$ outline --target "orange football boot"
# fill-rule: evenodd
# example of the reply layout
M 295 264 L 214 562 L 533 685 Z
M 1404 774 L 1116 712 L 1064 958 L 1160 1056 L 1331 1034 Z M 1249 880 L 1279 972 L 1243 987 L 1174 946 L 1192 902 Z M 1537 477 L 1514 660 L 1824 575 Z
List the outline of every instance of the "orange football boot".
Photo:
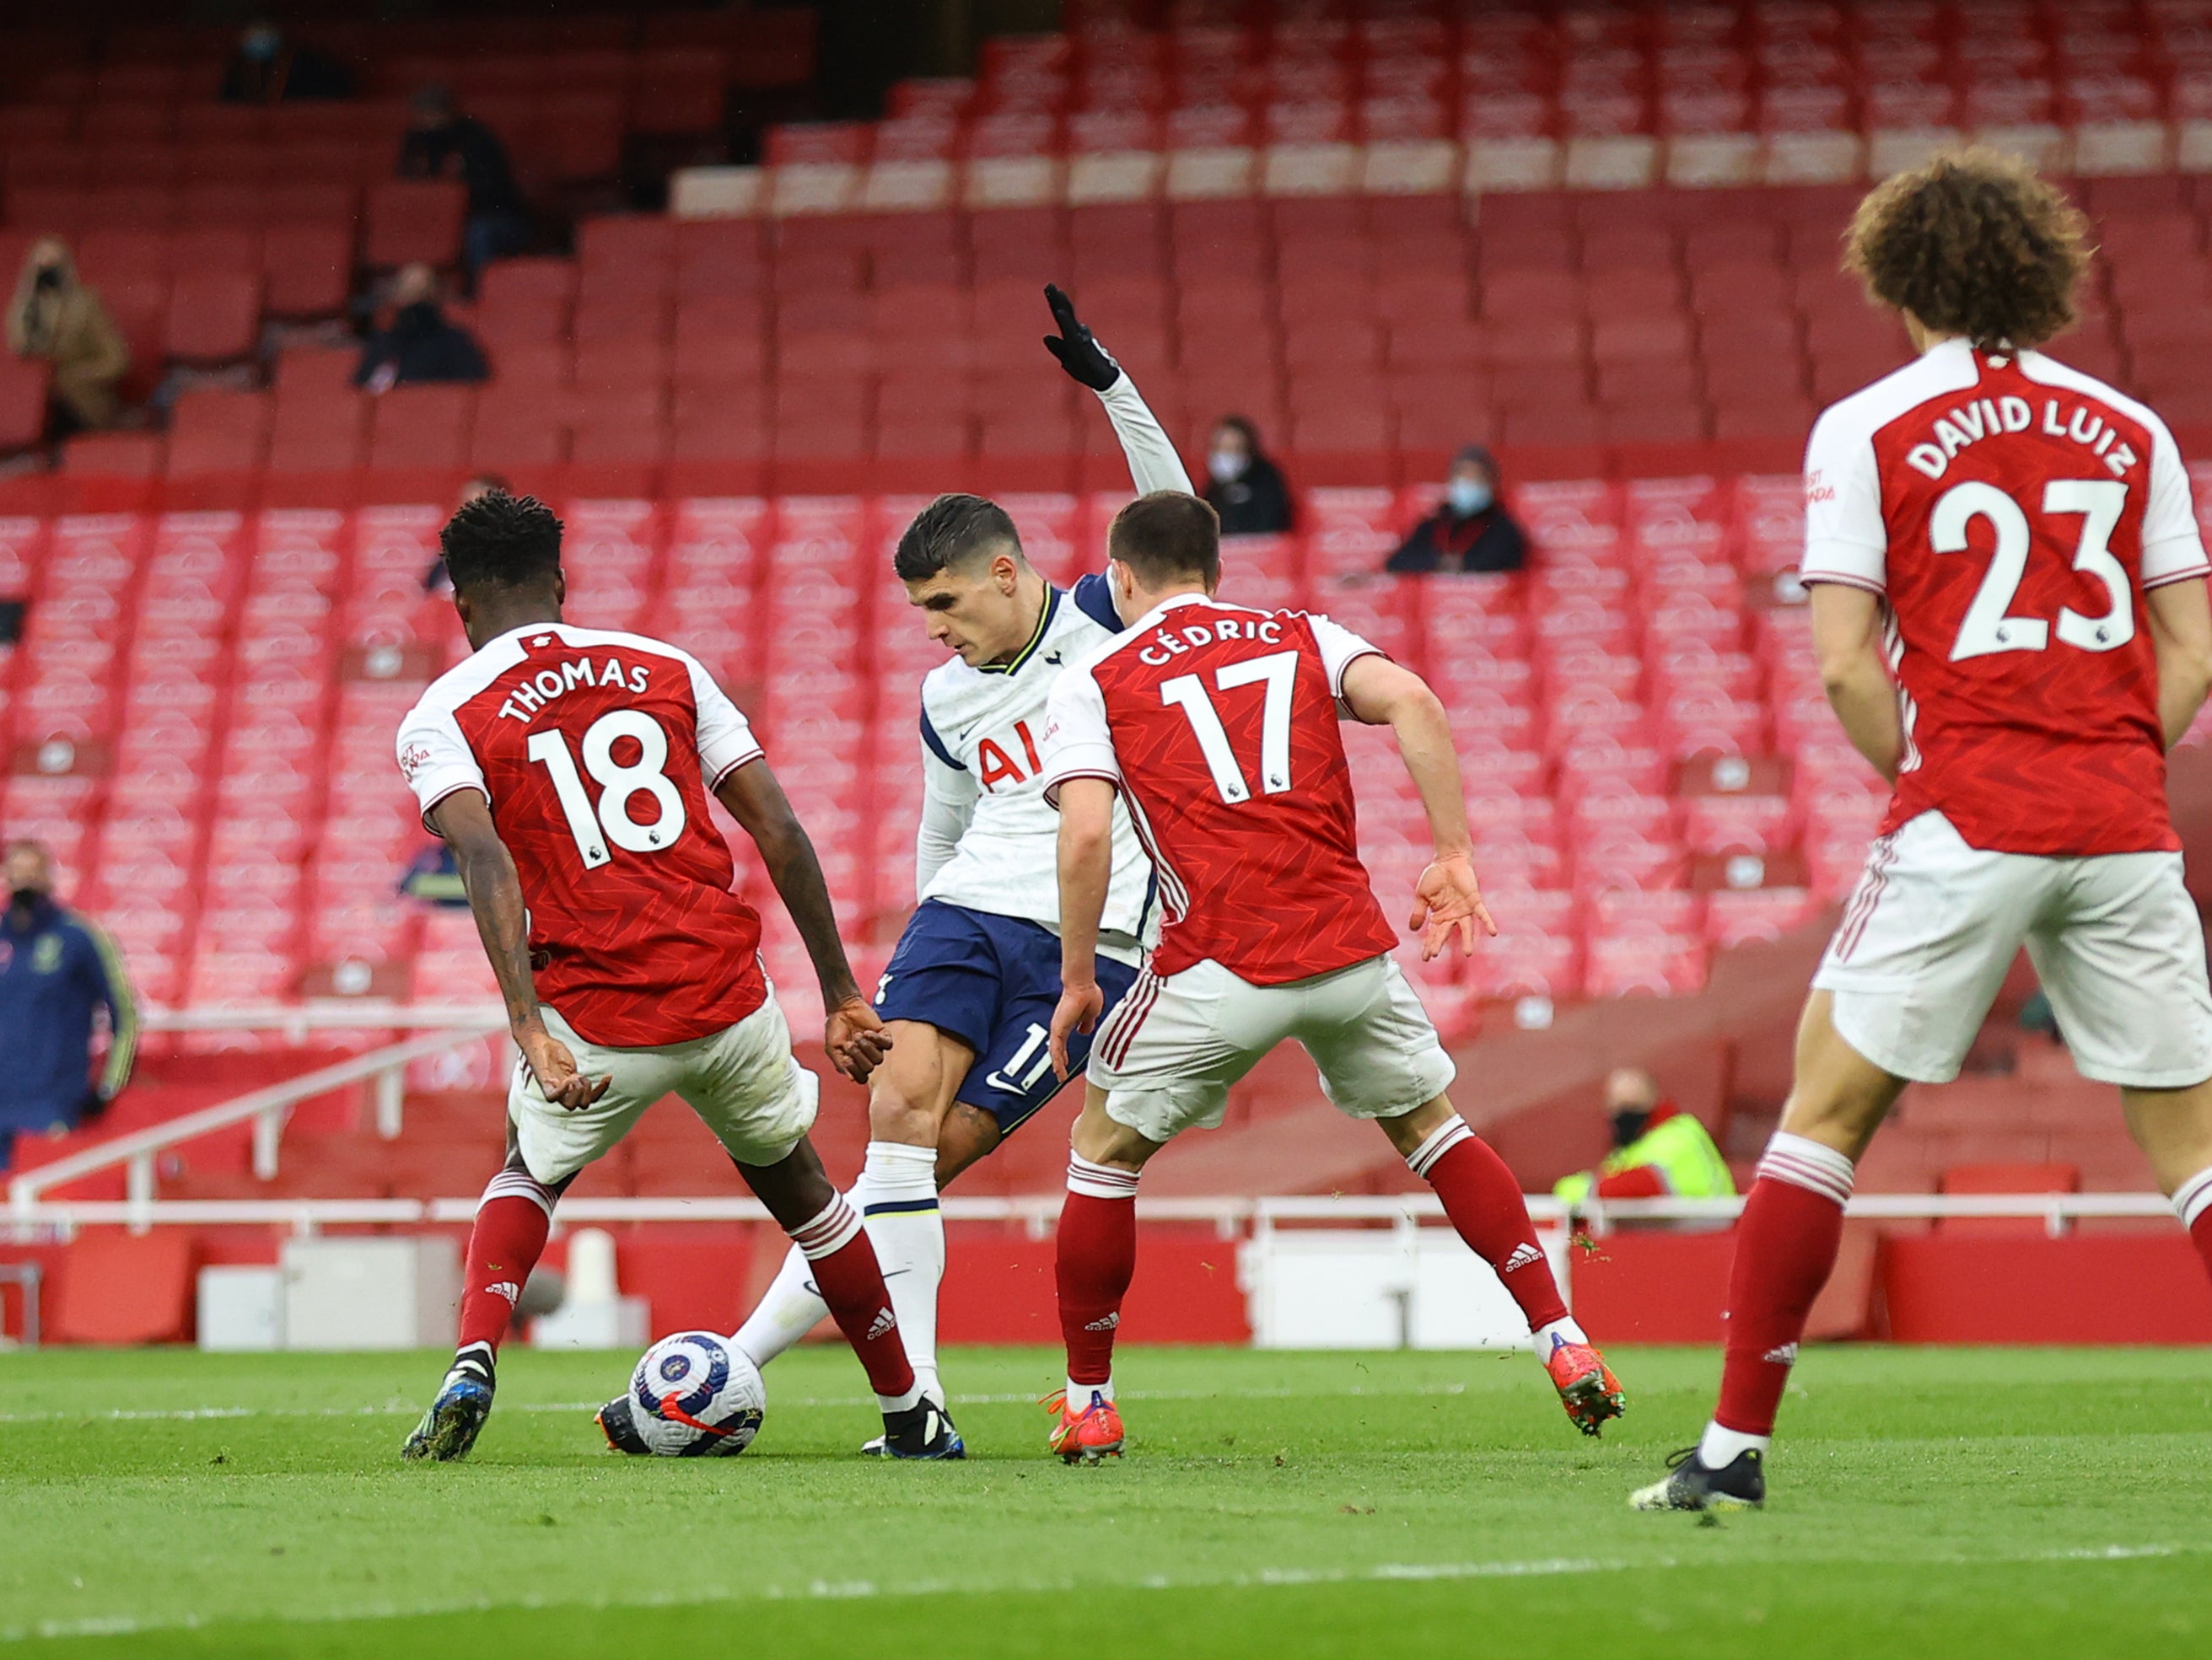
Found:
M 1546 1368 L 1557 1389 L 1568 1417 L 1586 1436 L 1599 1437 L 1603 1422 L 1623 1415 L 1626 1403 L 1621 1386 L 1596 1349 L 1587 1343 L 1568 1343 L 1555 1338 L 1553 1352 L 1545 1360 Z
M 1069 1399 L 1064 1388 L 1044 1398 L 1040 1403 L 1059 1417 L 1048 1437 L 1050 1448 L 1069 1463 L 1096 1464 L 1106 1457 L 1121 1457 L 1126 1433 L 1115 1404 L 1096 1391 L 1091 1391 L 1089 1403 L 1079 1410 Z

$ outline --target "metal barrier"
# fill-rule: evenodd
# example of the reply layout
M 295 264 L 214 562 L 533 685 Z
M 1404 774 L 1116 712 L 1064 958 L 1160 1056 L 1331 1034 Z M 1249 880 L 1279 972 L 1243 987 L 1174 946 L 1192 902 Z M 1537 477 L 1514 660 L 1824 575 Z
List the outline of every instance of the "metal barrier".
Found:
M 291 1109 L 302 1100 L 365 1080 L 374 1081 L 379 1135 L 389 1139 L 399 1135 L 405 1066 L 507 1029 L 503 1017 L 488 1027 L 480 1014 L 470 1011 L 467 1018 L 432 1021 L 442 1029 L 379 1049 L 133 1133 L 111 1139 L 15 1177 L 9 1184 L 10 1217 L 19 1224 L 40 1221 L 41 1196 L 52 1189 L 119 1164 L 126 1168 L 126 1198 L 115 1219 L 141 1231 L 156 1221 L 155 1158 L 166 1148 L 241 1123 L 252 1122 L 253 1173 L 265 1181 L 276 1176 L 283 1128 Z M 356 1017 L 342 1024 L 357 1028 L 362 1022 Z
M 16 1190 L 12 1221 L 68 1227 L 100 1224 L 279 1226 L 307 1235 L 329 1227 L 453 1225 L 471 1221 L 480 1201 L 474 1197 L 420 1199 L 184 1201 L 46 1201 Z M 1138 1198 L 1139 1221 L 1211 1223 L 1225 1238 L 1283 1224 L 1443 1223 L 1443 1207 L 1431 1193 L 1399 1196 Z M 2055 1233 L 2078 1219 L 2175 1219 L 2171 1203 L 2155 1193 L 2010 1195 L 1887 1194 L 1854 1196 L 1845 1215 L 1859 1221 L 1922 1221 L 1972 1218 L 2032 1218 Z M 576 1198 L 562 1203 L 556 1218 L 560 1224 L 771 1221 L 766 1208 L 750 1197 L 720 1195 L 693 1197 Z M 1741 1211 L 1741 1199 L 1645 1199 L 1586 1206 L 1577 1212 L 1595 1233 L 1627 1221 L 1728 1221 Z M 1010 1197 L 945 1197 L 942 1209 L 947 1221 L 1016 1222 L 1036 1239 L 1048 1236 L 1060 1210 L 1060 1193 Z M 1549 1196 L 1530 1196 L 1527 1207 L 1538 1225 L 1564 1226 L 1570 1209 Z M 17 1180 L 15 1189 L 56 1167 L 48 1166 Z

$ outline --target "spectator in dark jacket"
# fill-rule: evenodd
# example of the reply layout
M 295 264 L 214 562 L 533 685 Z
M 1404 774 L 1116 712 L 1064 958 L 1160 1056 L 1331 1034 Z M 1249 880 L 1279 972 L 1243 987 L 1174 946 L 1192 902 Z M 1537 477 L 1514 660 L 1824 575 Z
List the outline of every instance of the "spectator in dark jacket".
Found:
M 354 376 L 355 385 L 380 394 L 400 385 L 485 380 L 489 368 L 478 344 L 468 332 L 448 320 L 439 307 L 435 274 L 420 264 L 403 267 L 395 278 L 390 298 L 394 309 L 391 323 L 368 339 Z
M 239 46 L 226 69 L 221 94 L 224 102 L 244 104 L 271 104 L 282 101 L 343 99 L 354 92 L 352 76 L 338 61 L 310 46 L 295 45 L 268 18 L 256 18 L 241 33 Z
M 402 178 L 457 178 L 465 185 L 467 201 L 464 239 L 465 261 L 472 274 L 494 259 L 520 252 L 529 245 L 530 227 L 504 144 L 485 123 L 459 112 L 448 90 L 431 86 L 416 92 L 410 102 L 410 126 L 400 151 L 398 170 Z
M 1263 451 L 1256 427 L 1244 416 L 1231 415 L 1218 420 L 1210 438 L 1208 462 L 1209 481 L 1202 494 L 1219 516 L 1221 533 L 1226 536 L 1280 534 L 1291 528 L 1292 511 L 1289 489 L 1281 472 Z
M 0 1056 L 5 1056 L 5 1072 L 0 1075 L 0 1166 L 6 1163 L 14 1136 L 20 1131 L 59 1134 L 97 1116 L 127 1082 L 135 1051 L 137 1016 L 119 955 L 101 930 L 52 900 L 52 863 L 44 845 L 31 840 L 9 844 L 5 855 L 6 909 L 0 912 Z M 106 1058 L 95 1076 L 91 1065 L 96 1012 L 105 1009 L 110 1038 Z
M 1488 451 L 1472 445 L 1458 452 L 1452 463 L 1444 500 L 1437 512 L 1418 523 L 1387 562 L 1386 570 L 1397 573 L 1511 572 L 1522 569 L 1526 559 L 1525 535 L 1498 500 L 1498 469 Z

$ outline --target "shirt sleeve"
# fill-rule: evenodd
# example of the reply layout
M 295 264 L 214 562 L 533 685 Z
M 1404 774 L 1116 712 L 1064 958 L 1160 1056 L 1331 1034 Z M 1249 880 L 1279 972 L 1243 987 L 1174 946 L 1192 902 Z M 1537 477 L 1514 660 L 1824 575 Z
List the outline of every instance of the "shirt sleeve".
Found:
M 94 952 L 96 968 L 101 981 L 100 997 L 107 1009 L 110 1042 L 96 1087 L 102 1100 L 112 1100 L 130 1081 L 135 1063 L 139 1023 L 135 997 L 121 953 L 104 930 L 88 921 L 84 927 Z
M 700 662 L 687 657 L 696 708 L 696 741 L 704 781 L 710 795 L 732 772 L 764 754 L 745 718 Z
M 1112 386 L 1097 394 L 1110 418 L 1129 466 L 1133 487 L 1139 496 L 1164 490 L 1192 494 L 1192 482 L 1172 442 L 1134 385 L 1126 368 Z
M 1806 548 L 1799 571 L 1804 583 L 1833 582 L 1886 594 L 1887 531 L 1882 514 L 1879 477 L 1871 434 L 1839 409 L 1831 409 L 1815 423 L 1805 463 Z
M 1045 799 L 1057 808 L 1060 785 L 1072 778 L 1099 778 L 1120 786 L 1122 781 L 1101 691 L 1088 665 L 1072 665 L 1056 679 L 1048 702 L 1043 745 L 1043 779 Z
M 398 736 L 397 754 L 399 768 L 416 797 L 425 827 L 437 833 L 428 815 L 439 803 L 459 791 L 473 789 L 490 801 L 487 781 L 451 710 L 417 705 L 402 724 Z
M 980 788 L 972 774 L 940 760 L 927 738 L 930 730 L 925 725 L 925 739 L 921 746 L 925 792 L 916 848 L 916 896 L 921 897 L 952 856 L 971 819 Z
M 2212 565 L 2208 562 L 2192 502 L 2190 481 L 2177 444 L 2162 421 L 2153 427 L 2153 447 L 2149 467 L 2149 494 L 2142 534 L 2141 585 L 2145 591 L 2212 573 Z
M 1364 655 L 1389 655 L 1370 641 L 1321 615 L 1309 615 L 1307 621 L 1319 649 L 1333 696 L 1342 700 L 1344 676 L 1352 663 Z

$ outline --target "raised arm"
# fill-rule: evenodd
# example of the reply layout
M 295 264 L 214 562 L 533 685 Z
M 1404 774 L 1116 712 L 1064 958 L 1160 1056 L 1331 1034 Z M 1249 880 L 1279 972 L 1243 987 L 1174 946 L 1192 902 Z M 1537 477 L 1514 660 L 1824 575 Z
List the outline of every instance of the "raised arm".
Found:
M 529 961 L 526 908 L 516 867 L 495 825 L 487 798 L 471 789 L 452 792 L 430 808 L 425 818 L 452 848 L 471 908 L 506 1004 L 511 1032 L 548 1102 L 573 1112 L 595 1102 L 610 1086 L 611 1076 L 593 1080 L 579 1073 L 571 1051 L 545 1028 Z
M 1112 421 L 1129 465 L 1134 488 L 1139 496 L 1165 490 L 1194 494 L 1189 476 L 1172 442 L 1120 364 L 1099 345 L 1091 330 L 1079 320 L 1071 299 L 1056 286 L 1048 286 L 1044 293 L 1060 334 L 1043 342 L 1071 378 L 1096 392 Z
M 1905 737 L 1901 708 L 1883 651 L 1880 595 L 1844 583 L 1815 581 L 1809 589 L 1813 644 L 1826 693 L 1849 739 L 1886 781 L 1894 784 L 1904 753 Z
M 1473 848 L 1462 779 L 1445 710 L 1422 678 L 1370 651 L 1353 658 L 1343 671 L 1340 696 L 1354 717 L 1369 724 L 1389 724 L 1425 809 L 1435 855 L 1417 883 L 1416 901 L 1408 925 L 1421 933 L 1424 960 L 1441 954 L 1456 930 L 1463 950 L 1473 950 L 1477 922 L 1489 936 L 1498 932 L 1483 901 L 1473 865 Z
M 841 1074 L 864 1083 L 890 1047 L 882 1024 L 859 989 L 844 952 L 826 881 L 810 839 L 764 759 L 755 759 L 726 773 L 714 789 L 717 797 L 757 845 L 769 875 L 807 949 L 816 972 L 827 1015 L 824 1042 L 830 1060 Z
M 2212 599 L 2209 599 L 2205 578 L 2166 583 L 2152 589 L 2145 597 L 2157 662 L 2160 714 L 2166 747 L 2170 750 L 2190 729 L 2212 687 Z

